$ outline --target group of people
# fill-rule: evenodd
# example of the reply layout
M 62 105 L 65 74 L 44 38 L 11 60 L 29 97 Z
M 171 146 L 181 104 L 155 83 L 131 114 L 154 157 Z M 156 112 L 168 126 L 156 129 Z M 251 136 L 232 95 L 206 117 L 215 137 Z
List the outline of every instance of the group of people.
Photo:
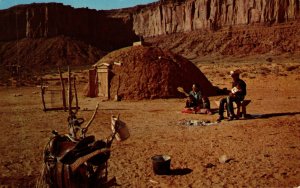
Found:
M 203 113 L 212 114 L 211 110 L 210 109 L 210 102 L 207 96 L 201 94 L 203 93 L 200 90 L 200 86 L 199 88 L 198 84 L 193 84 L 192 89 L 188 95 L 185 108 L 183 111 L 185 113 Z
M 219 116 L 217 120 L 218 121 L 222 121 L 224 118 L 224 113 L 225 107 L 226 105 L 227 109 L 229 115 L 228 120 L 238 119 L 239 117 L 236 116 L 234 112 L 233 102 L 239 103 L 239 102 L 243 101 L 247 93 L 246 90 L 246 83 L 241 79 L 240 78 L 240 73 L 242 72 L 238 71 L 240 70 L 230 71 L 230 75 L 233 81 L 232 84 L 232 88 L 228 96 L 225 97 L 220 100 L 219 105 Z M 192 89 L 188 95 L 188 96 L 184 110 L 181 112 L 186 113 L 201 113 L 212 114 L 212 112 L 210 108 L 210 102 L 208 97 L 202 94 L 201 90 L 198 84 L 193 84 Z

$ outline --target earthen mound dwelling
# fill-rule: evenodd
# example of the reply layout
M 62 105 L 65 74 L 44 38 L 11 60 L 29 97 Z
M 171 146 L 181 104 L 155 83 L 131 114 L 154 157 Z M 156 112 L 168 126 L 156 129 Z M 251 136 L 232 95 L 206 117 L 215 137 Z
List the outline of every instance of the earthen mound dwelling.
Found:
M 98 73 L 99 71 L 99 67 L 108 67 L 108 78 L 107 89 L 108 96 L 112 99 L 117 95 L 123 100 L 157 99 L 158 98 L 170 98 L 185 97 L 182 93 L 178 92 L 177 87 L 183 87 L 185 91 L 189 91 L 194 83 L 200 84 L 202 92 L 209 96 L 216 93 L 214 88 L 212 85 L 200 70 L 191 62 L 181 56 L 165 50 L 155 47 L 137 46 L 133 46 L 114 51 L 108 54 L 101 59 L 94 65 L 98 67 Z M 101 97 L 101 79 L 99 93 Z M 98 74 L 98 80 L 100 79 L 99 72 Z

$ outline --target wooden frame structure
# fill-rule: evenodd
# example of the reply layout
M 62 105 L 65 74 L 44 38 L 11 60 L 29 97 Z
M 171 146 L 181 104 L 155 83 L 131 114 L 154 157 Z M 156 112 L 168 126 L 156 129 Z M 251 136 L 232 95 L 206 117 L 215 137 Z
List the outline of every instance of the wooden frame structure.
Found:
M 43 111 L 47 111 L 62 110 L 66 111 L 69 110 L 67 105 L 66 94 L 65 84 L 63 83 L 68 82 L 69 84 L 68 91 L 69 95 L 71 93 L 68 98 L 68 105 L 71 106 L 70 103 L 72 103 L 73 98 L 72 93 L 72 85 L 73 85 L 75 101 L 75 107 L 71 107 L 71 109 L 75 109 L 77 112 L 80 108 L 78 105 L 78 100 L 76 84 L 76 77 L 71 77 L 70 74 L 68 78 L 63 78 L 61 72 L 59 68 L 59 72 L 60 78 L 53 78 L 45 79 L 41 78 L 41 85 L 40 85 L 43 108 Z M 53 107 L 51 108 L 46 106 L 45 97 L 46 91 L 60 91 L 62 98 L 62 106 L 60 107 Z M 60 81 L 61 85 L 61 89 L 57 90 L 58 89 L 47 89 L 50 87 L 45 85 L 44 84 L 49 81 Z

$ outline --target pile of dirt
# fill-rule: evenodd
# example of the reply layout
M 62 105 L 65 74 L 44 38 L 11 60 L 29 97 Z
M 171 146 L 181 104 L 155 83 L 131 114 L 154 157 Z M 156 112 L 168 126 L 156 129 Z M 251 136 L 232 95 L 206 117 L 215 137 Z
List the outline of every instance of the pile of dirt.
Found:
M 185 91 L 189 91 L 193 83 L 199 83 L 204 95 L 213 95 L 216 93 L 215 89 L 202 72 L 191 62 L 181 56 L 166 50 L 163 50 L 159 48 L 142 46 L 134 46 L 121 49 L 110 53 L 97 62 L 96 66 L 105 63 L 110 64 L 112 74 L 109 80 L 110 80 L 110 96 L 112 97 L 118 94 L 122 99 L 146 99 L 165 98 L 182 97 L 185 96 L 176 89 L 179 87 L 183 87 Z
M 41 38 L 35 39 L 29 38 L 25 38 L 17 41 L 3 42 L 0 43 L 0 62 L 1 66 L 0 71 L 1 74 L 0 79 L 3 83 L 11 76 L 9 68 L 12 65 L 21 65 L 21 70 L 22 78 L 29 78 L 36 74 L 41 74 L 44 70 L 49 68 L 58 66 L 75 65 L 83 65 L 94 64 L 99 58 L 103 57 L 106 53 L 97 48 L 87 44 L 81 41 L 75 40 L 69 37 L 61 36 L 50 38 Z

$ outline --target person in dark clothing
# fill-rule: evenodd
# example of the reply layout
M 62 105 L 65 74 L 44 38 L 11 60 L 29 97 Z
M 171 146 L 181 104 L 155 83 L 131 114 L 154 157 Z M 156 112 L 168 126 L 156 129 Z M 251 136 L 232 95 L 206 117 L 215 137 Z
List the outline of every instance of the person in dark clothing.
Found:
M 200 90 L 198 85 L 197 84 L 193 84 L 192 89 L 192 91 L 190 91 L 189 96 L 192 96 L 193 97 L 195 102 L 196 102 L 197 106 L 203 107 L 201 106 L 203 106 L 202 99 L 202 94 Z
M 186 102 L 186 106 L 184 110 L 182 111 L 185 113 L 190 112 L 188 111 L 192 110 L 196 113 L 201 113 L 212 114 L 212 112 L 210 110 L 210 103 L 209 98 L 201 94 L 200 88 L 198 84 L 193 84 L 192 89 L 189 94 Z
M 193 108 L 193 109 L 197 107 L 198 105 L 193 95 L 189 95 L 187 101 L 186 100 L 186 104 L 185 108 Z
M 219 111 L 219 116 L 218 121 L 220 121 L 224 119 L 224 117 L 223 113 L 224 113 L 225 104 L 227 104 L 227 109 L 229 113 L 230 117 L 229 115 L 228 120 L 232 120 L 235 118 L 237 118 L 234 113 L 233 102 L 239 102 L 243 101 L 246 95 L 246 83 L 239 77 L 240 73 L 239 69 L 235 71 L 231 71 L 230 74 L 233 80 L 232 87 L 231 91 L 228 96 L 220 100 Z

